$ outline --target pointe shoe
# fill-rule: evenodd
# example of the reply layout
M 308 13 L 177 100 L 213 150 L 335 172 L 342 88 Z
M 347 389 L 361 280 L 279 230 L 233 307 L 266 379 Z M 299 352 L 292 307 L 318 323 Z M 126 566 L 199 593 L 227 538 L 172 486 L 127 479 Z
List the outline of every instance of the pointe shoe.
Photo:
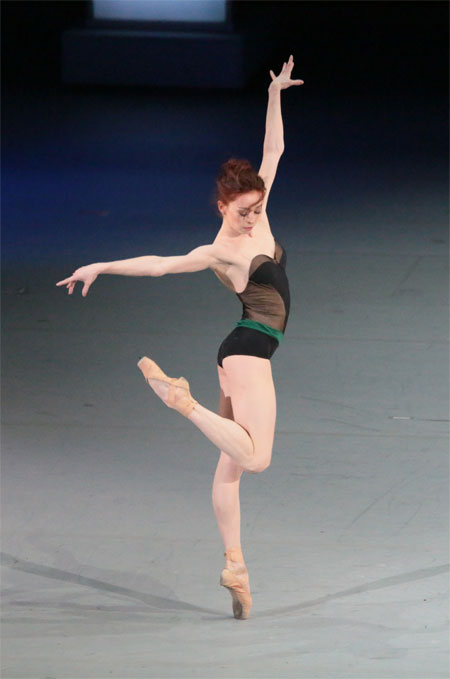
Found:
M 231 570 L 226 568 L 221 572 L 220 585 L 225 587 L 229 590 L 232 597 L 232 605 L 234 617 L 238 619 L 248 619 L 252 603 L 252 598 L 244 580 L 238 574 L 248 573 L 244 565 L 241 570 Z M 243 561 L 242 553 L 240 548 L 232 548 L 223 553 L 228 560 L 235 561 Z
M 176 410 L 186 417 L 189 416 L 197 402 L 190 394 L 188 381 L 184 377 L 176 378 L 171 378 L 167 376 L 153 360 L 147 357 L 143 357 L 138 361 L 137 365 L 142 372 L 147 381 L 152 378 L 170 384 L 167 401 L 167 405 Z M 182 388 L 185 393 L 176 397 L 176 388 Z

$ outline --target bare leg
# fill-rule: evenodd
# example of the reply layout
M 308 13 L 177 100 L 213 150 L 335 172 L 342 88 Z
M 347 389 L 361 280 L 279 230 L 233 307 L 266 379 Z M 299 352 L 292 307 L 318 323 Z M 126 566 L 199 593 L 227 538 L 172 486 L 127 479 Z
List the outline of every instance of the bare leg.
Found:
M 222 538 L 225 549 L 240 546 L 240 508 L 239 487 L 243 469 L 237 465 L 222 450 L 214 478 L 212 492 L 212 500 L 220 534 Z
M 254 446 L 251 438 L 248 432 L 238 423 L 224 418 L 198 403 L 188 418 L 220 449 L 228 455 L 240 466 L 249 471 L 257 471 L 254 468 Z
M 234 572 L 238 572 L 243 583 L 249 588 L 249 578 L 241 548 L 240 523 L 240 506 L 239 489 L 243 468 L 238 466 L 231 458 L 222 451 L 220 457 L 214 478 L 212 493 L 212 500 L 220 534 L 224 543 L 226 559 L 226 568 Z M 234 560 L 230 560 L 230 555 L 227 550 L 234 550 Z
M 224 544 L 225 550 L 234 547 L 240 547 L 240 506 L 239 489 L 241 476 L 244 470 L 222 450 L 220 456 L 214 478 L 212 490 L 212 501 L 220 533 Z M 220 393 L 219 414 L 223 417 L 233 421 L 233 412 L 230 397 L 225 396 L 226 380 L 223 369 L 218 368 L 221 385 Z
M 239 484 L 243 471 L 261 471 L 269 465 L 272 450 L 276 411 L 275 395 L 269 361 L 255 357 L 233 356 L 227 359 L 227 371 L 218 367 L 221 389 L 219 416 L 191 399 L 186 390 L 189 386 L 179 387 L 180 380 L 171 380 L 162 374 L 162 380 L 152 379 L 149 374 L 162 373 L 157 366 L 146 374 L 149 384 L 162 400 L 188 417 L 221 451 L 212 489 L 212 502 L 225 548 L 226 565 L 221 575 L 220 584 L 227 588 L 232 596 L 234 616 L 239 619 L 248 618 L 252 602 L 250 592 L 248 573 L 240 545 L 240 513 Z M 169 400 L 169 384 L 171 384 L 171 396 Z
M 218 448 L 222 450 L 228 455 L 238 464 L 248 471 L 253 471 L 252 466 L 254 462 L 254 448 L 252 440 L 247 432 L 242 426 L 235 422 L 225 418 L 197 403 L 195 407 L 188 417 Z M 150 385 L 157 395 L 161 397 L 163 401 L 167 400 L 169 387 L 166 383 L 151 379 L 149 381 Z M 183 391 L 179 389 L 180 394 L 183 395 Z
M 240 466 L 250 472 L 261 472 L 270 464 L 273 442 L 276 412 L 275 392 L 273 384 L 270 364 L 268 360 L 250 356 L 230 356 L 225 359 L 229 394 L 233 402 L 234 420 L 227 419 L 197 403 L 188 417 L 218 448 L 229 456 Z M 154 379 L 148 379 L 149 384 L 158 396 L 167 403 L 169 388 L 167 383 Z M 176 388 L 176 398 L 185 398 L 186 391 Z
M 214 479 L 212 491 L 212 501 L 220 533 L 224 544 L 226 561 L 225 568 L 239 577 L 239 581 L 246 591 L 250 592 L 248 573 L 240 545 L 240 505 L 239 490 L 243 469 L 225 453 L 221 451 Z M 230 398 L 225 396 L 224 390 L 228 389 L 224 370 L 218 366 L 219 378 L 221 384 L 219 414 L 231 420 L 233 419 L 233 412 Z M 242 609 L 239 605 L 233 604 L 236 617 L 241 617 Z

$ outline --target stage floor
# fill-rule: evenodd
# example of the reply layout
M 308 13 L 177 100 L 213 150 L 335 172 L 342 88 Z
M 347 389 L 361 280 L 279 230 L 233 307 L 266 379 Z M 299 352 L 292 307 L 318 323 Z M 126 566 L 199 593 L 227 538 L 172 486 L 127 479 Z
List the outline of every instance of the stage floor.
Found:
M 439 139 L 447 118 L 438 107 L 411 112 L 411 102 L 373 110 L 355 101 L 310 102 L 306 90 L 283 93 L 285 149 L 269 201 L 268 214 L 274 235 L 287 250 L 292 306 L 286 337 L 272 359 L 278 414 L 272 465 L 262 474 L 244 474 L 241 483 L 242 544 L 249 571 L 254 606 L 248 621 L 232 618 L 230 595 L 219 584 L 224 554 L 211 503 L 211 485 L 219 453 L 194 425 L 166 407 L 147 386 L 135 364 L 141 355 L 150 355 L 170 374 L 187 376 L 196 400 L 215 411 L 218 406 L 217 347 L 241 315 L 238 302 L 209 271 L 158 278 L 100 277 L 84 300 L 78 288 L 71 298 L 54 284 L 82 264 L 149 254 L 182 254 L 213 239 L 220 223 L 209 204 L 218 166 L 233 154 L 259 164 L 264 131 L 265 98 L 240 94 L 132 92 L 15 93 L 7 100 L 4 161 L 3 412 L 2 479 L 3 640 L 2 673 L 3 679 L 201 678 L 435 679 L 448 676 L 448 305 L 447 160 Z

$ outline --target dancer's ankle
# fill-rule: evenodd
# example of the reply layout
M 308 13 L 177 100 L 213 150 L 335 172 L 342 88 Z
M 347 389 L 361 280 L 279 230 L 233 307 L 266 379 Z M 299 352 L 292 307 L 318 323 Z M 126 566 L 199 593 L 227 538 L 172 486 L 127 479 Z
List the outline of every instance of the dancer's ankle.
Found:
M 240 546 L 236 546 L 225 549 L 224 555 L 226 560 L 226 567 L 230 570 L 243 572 L 247 570 L 244 558 Z
M 244 560 L 242 550 L 240 545 L 233 545 L 235 546 L 225 547 L 224 555 L 227 560 L 232 561 L 241 562 Z

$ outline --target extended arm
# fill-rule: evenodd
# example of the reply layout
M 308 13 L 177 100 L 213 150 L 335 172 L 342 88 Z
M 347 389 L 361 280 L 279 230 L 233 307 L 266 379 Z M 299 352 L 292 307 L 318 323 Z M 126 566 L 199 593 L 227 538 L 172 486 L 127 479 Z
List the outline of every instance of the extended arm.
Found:
M 281 88 L 279 84 L 272 82 L 268 89 L 268 102 L 266 118 L 265 136 L 264 140 L 263 153 L 268 153 L 275 152 L 281 154 L 284 150 L 284 137 L 282 116 L 281 107 Z
M 91 285 L 100 274 L 110 274 L 130 276 L 149 276 L 156 277 L 171 273 L 194 272 L 213 267 L 228 260 L 221 245 L 215 243 L 197 247 L 186 255 L 165 257 L 152 255 L 108 262 L 100 262 L 79 268 L 69 277 L 57 283 L 56 286 L 66 286 L 71 295 L 77 281 L 83 282 L 82 296 L 86 296 Z
M 283 124 L 281 110 L 281 98 L 280 93 L 282 89 L 285 89 L 293 85 L 300 85 L 304 84 L 304 80 L 291 80 L 290 76 L 294 65 L 293 58 L 291 54 L 289 61 L 284 63 L 283 68 L 278 77 L 275 77 L 273 71 L 270 71 L 272 81 L 268 89 L 268 103 L 266 119 L 266 126 L 263 153 L 263 159 L 258 174 L 263 178 L 266 189 L 263 206 L 263 211 L 266 210 L 269 195 L 271 187 L 275 178 L 279 160 L 284 151 L 284 143 Z
M 294 64 L 293 56 L 291 55 L 288 62 L 284 63 L 280 74 L 276 77 L 271 69 L 270 73 L 272 81 L 268 89 L 269 96 L 266 120 L 266 126 L 264 144 L 264 152 L 277 152 L 282 153 L 284 149 L 284 143 L 283 126 L 281 110 L 281 98 L 280 93 L 282 89 L 286 89 L 293 85 L 304 85 L 304 80 L 291 80 L 291 75 Z

